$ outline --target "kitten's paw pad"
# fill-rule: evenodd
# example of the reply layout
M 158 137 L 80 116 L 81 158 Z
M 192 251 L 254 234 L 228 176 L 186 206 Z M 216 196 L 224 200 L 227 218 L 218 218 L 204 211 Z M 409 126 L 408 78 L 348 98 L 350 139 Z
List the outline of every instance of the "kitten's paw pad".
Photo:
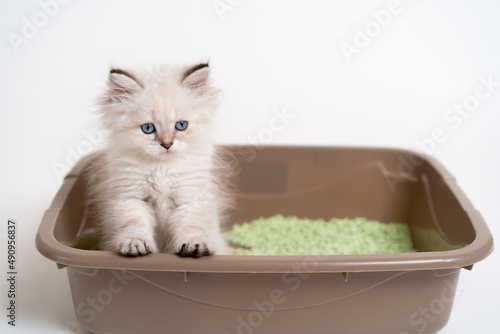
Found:
M 199 244 L 199 243 L 194 244 L 184 243 L 181 247 L 176 253 L 178 255 L 182 257 L 189 257 L 196 258 L 204 256 L 208 256 L 212 254 L 212 253 L 207 246 L 206 243 Z
M 118 252 L 123 255 L 130 256 L 135 256 L 146 255 L 150 253 L 158 252 L 156 245 L 153 241 L 136 238 L 137 239 L 127 239 L 121 242 L 118 247 L 119 247 Z

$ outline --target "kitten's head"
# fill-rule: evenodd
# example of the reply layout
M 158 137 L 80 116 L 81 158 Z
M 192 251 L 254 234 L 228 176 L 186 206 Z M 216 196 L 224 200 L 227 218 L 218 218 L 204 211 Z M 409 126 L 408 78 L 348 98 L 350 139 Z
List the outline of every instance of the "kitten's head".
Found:
M 211 126 L 213 113 L 218 104 L 218 90 L 212 87 L 209 82 L 209 68 L 208 63 L 201 63 L 193 66 L 181 67 L 164 67 L 153 69 L 129 70 L 114 68 L 110 70 L 108 82 L 108 89 L 101 101 L 102 106 L 101 110 L 104 126 L 109 132 L 109 148 L 117 152 L 148 161 L 163 161 L 177 155 L 198 154 L 212 148 L 211 137 Z

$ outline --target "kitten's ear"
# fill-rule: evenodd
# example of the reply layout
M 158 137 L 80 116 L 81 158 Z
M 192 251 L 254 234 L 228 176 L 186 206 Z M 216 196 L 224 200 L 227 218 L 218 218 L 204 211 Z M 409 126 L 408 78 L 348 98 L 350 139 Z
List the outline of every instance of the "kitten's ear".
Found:
M 182 86 L 189 89 L 194 91 L 201 95 L 205 92 L 208 86 L 209 74 L 210 73 L 209 68 L 209 63 L 201 63 L 188 68 L 184 72 L 181 85 Z
M 108 85 L 111 91 L 111 95 L 113 102 L 124 102 L 130 99 L 131 96 L 142 89 L 142 86 L 133 75 L 126 71 L 119 69 L 111 68 L 109 75 Z

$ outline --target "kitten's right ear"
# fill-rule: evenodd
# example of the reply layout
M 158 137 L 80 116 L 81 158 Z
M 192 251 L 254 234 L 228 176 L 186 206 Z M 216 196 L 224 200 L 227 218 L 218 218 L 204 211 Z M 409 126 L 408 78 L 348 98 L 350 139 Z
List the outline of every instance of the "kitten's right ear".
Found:
M 124 102 L 129 100 L 131 96 L 142 89 L 142 86 L 139 82 L 133 75 L 126 71 L 120 69 L 112 68 L 109 73 L 108 84 L 113 102 Z
M 199 95 L 203 95 L 207 89 L 209 76 L 209 63 L 201 63 L 195 65 L 188 68 L 184 71 L 181 83 L 182 86 L 187 88 L 199 94 Z

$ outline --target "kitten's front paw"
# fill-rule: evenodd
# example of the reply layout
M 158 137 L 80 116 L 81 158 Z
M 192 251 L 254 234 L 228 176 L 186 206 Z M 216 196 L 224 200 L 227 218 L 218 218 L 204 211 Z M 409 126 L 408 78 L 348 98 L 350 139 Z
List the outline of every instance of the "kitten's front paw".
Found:
M 119 243 L 118 248 L 118 252 L 123 255 L 129 256 L 133 256 L 146 255 L 150 253 L 158 252 L 157 246 L 154 241 L 137 238 L 132 239 L 126 239 Z
M 208 256 L 212 254 L 213 253 L 209 248 L 206 243 L 202 242 L 204 243 L 183 243 L 181 247 L 177 250 L 176 254 L 182 257 L 189 257 L 196 258 L 204 256 Z

